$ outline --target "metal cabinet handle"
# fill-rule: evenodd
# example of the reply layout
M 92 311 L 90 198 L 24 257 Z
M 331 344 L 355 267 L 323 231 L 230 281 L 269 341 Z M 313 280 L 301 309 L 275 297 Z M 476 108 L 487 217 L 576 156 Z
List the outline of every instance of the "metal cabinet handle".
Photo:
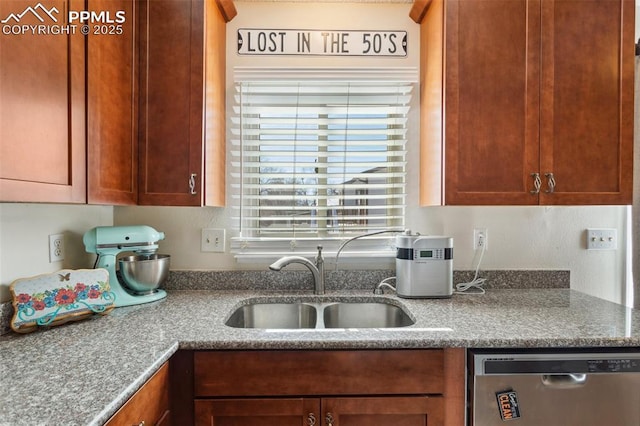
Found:
M 316 419 L 314 413 L 309 413 L 307 419 L 307 425 L 310 426 L 315 426 L 316 422 Z
M 332 414 L 329 412 L 328 412 L 325 417 L 326 426 L 333 426 L 334 424 L 334 420 Z
M 198 174 L 192 173 L 190 176 L 189 180 L 189 184 L 190 194 L 192 195 L 196 195 L 197 193 L 195 189 L 196 185 L 195 179 L 197 175 Z
M 545 173 L 545 177 L 547 177 L 548 188 L 550 188 L 544 192 L 549 193 L 554 193 L 556 182 L 553 173 Z
M 535 195 L 539 194 L 542 182 L 541 181 L 540 174 L 538 173 L 531 173 L 531 177 L 533 177 L 534 183 L 533 181 L 534 187 L 535 188 L 529 192 L 533 195 Z

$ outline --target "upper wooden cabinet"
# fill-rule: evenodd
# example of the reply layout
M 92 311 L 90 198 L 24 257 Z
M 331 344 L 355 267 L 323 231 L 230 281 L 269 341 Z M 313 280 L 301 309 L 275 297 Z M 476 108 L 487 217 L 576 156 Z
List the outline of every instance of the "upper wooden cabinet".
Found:
M 201 206 L 204 201 L 203 182 L 205 138 L 207 149 L 221 157 L 216 160 L 224 165 L 224 149 L 215 149 L 224 145 L 224 92 L 224 72 L 226 48 L 225 23 L 235 16 L 235 8 L 231 1 L 211 0 L 143 0 L 140 4 L 140 28 L 139 177 L 138 204 L 145 205 Z M 222 193 L 207 198 L 208 205 L 224 205 L 224 166 L 208 177 L 213 181 L 207 184 Z
M 203 150 L 208 149 L 210 163 L 217 165 L 207 177 L 212 191 L 207 192 L 206 205 L 224 205 L 225 78 L 225 23 L 235 16 L 235 7 L 230 0 L 88 0 L 91 10 L 125 11 L 127 18 L 122 34 L 110 37 L 90 34 L 88 38 L 87 66 L 88 118 L 88 203 L 196 206 L 203 204 L 204 175 Z
M 131 204 L 160 205 L 225 205 L 225 85 L 226 23 L 236 15 L 232 0 L 86 0 L 53 0 L 43 7 L 58 20 L 56 25 L 66 25 L 67 11 L 90 10 L 112 18 L 123 15 L 125 21 L 114 24 L 91 22 L 87 36 L 82 35 L 79 25 L 67 34 L 1 34 L 0 42 L 0 201 L 55 202 L 126 205 Z M 4 19 L 12 14 L 23 24 L 42 24 L 33 13 L 17 16 L 34 5 L 26 0 L 0 2 L 0 16 Z M 204 148 L 211 166 L 207 168 L 210 191 L 203 197 Z
M 138 155 L 138 130 L 137 111 L 138 89 L 138 36 L 137 21 L 138 9 L 134 0 L 88 0 L 88 10 L 109 12 L 110 16 L 116 16 L 117 11 L 125 11 L 125 22 L 116 26 L 112 25 L 104 25 L 105 30 L 114 32 L 108 35 L 91 31 L 87 37 L 87 198 L 88 204 L 108 204 L 129 205 L 137 203 Z
M 0 34 L 0 201 L 85 203 L 86 199 L 85 130 L 85 38 L 81 33 L 39 34 L 27 30 L 23 34 Z M 67 25 L 65 11 L 72 10 L 84 10 L 84 0 L 50 0 L 43 7 L 49 11 L 49 16 L 44 15 L 45 24 L 30 13 L 18 16 L 30 7 L 34 7 L 34 2 L 25 0 L 1 0 L 0 5 L 0 16 L 2 20 L 13 14 L 17 28 L 21 25 Z
M 482 1 L 435 0 L 415 2 L 411 14 L 414 20 L 421 23 L 422 113 L 422 204 L 434 202 L 433 177 L 428 165 L 436 156 L 444 157 L 444 203 L 453 205 L 624 204 L 631 202 L 632 176 L 634 41 L 634 5 L 632 0 L 606 0 L 586 3 L 567 0 L 490 0 Z
M 140 132 L 139 205 L 173 205 L 200 206 L 202 201 L 203 115 L 204 8 L 202 0 L 142 0 L 141 5 L 140 81 L 141 85 L 140 107 Z
M 556 183 L 554 193 L 541 190 L 541 204 L 630 204 L 632 200 L 634 103 L 634 68 L 635 54 L 634 27 L 635 5 L 633 0 L 612 0 L 591 2 L 586 6 L 580 2 L 565 0 L 543 1 L 541 9 L 541 84 L 540 169 L 545 184 L 547 173 L 553 173 Z

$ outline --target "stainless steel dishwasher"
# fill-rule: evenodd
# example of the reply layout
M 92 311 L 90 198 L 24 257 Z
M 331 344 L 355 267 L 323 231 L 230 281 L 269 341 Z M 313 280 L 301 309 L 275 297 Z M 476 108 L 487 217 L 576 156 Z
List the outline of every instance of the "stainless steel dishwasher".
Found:
M 471 350 L 469 354 L 469 422 L 474 426 L 509 425 L 517 426 L 604 426 L 640 426 L 640 353 L 624 350 L 613 352 L 598 351 L 590 352 L 527 352 L 505 353 Z

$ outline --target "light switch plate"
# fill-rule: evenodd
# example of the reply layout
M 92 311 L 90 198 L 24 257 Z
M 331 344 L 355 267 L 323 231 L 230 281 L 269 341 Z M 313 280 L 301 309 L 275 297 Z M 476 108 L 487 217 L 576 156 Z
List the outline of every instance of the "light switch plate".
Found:
M 617 230 L 612 228 L 587 228 L 587 250 L 617 250 Z
M 225 229 L 204 228 L 202 229 L 201 248 L 201 252 L 225 252 Z

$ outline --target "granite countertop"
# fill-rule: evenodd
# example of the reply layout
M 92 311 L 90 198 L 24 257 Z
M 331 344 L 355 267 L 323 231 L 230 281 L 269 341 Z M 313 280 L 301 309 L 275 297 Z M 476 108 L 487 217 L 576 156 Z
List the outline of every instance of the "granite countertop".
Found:
M 308 291 L 191 290 L 183 291 L 169 290 L 166 300 L 143 305 L 115 309 L 112 314 L 25 335 L 10 334 L 0 338 L 0 425 L 35 425 L 40 424 L 95 425 L 104 423 L 177 349 L 330 349 L 477 347 L 615 347 L 640 346 L 640 312 L 568 289 L 493 289 L 482 295 L 455 295 L 450 299 L 400 299 L 394 296 L 373 296 L 370 291 L 331 291 L 325 296 L 311 296 Z M 407 308 L 416 320 L 415 325 L 400 329 L 365 329 L 289 331 L 237 329 L 225 326 L 224 322 L 232 310 L 249 298 L 266 301 L 281 297 L 310 300 L 320 297 L 328 299 L 346 296 L 358 301 L 384 297 Z

